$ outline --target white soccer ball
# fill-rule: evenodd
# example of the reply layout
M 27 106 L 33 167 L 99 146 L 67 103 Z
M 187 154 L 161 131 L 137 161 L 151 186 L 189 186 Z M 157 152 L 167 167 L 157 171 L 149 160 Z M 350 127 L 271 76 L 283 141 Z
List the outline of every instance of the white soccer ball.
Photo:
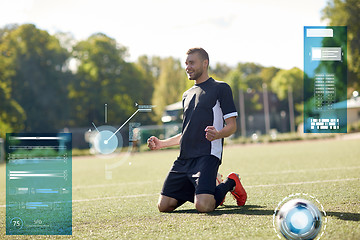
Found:
M 314 204 L 307 200 L 299 199 L 294 199 L 287 202 L 281 207 L 277 216 L 277 221 L 278 227 L 283 236 L 287 239 L 292 240 L 298 240 L 313 239 L 317 236 L 321 229 L 322 219 L 322 215 L 318 208 Z

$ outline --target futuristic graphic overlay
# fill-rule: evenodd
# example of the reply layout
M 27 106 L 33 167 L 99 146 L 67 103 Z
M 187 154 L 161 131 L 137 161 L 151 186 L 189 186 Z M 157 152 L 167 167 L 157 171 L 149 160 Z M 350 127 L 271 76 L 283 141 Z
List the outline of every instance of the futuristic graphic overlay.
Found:
M 274 211 L 273 218 L 273 229 L 280 240 L 284 238 L 293 240 L 302 239 L 314 239 L 319 240 L 325 233 L 327 221 L 327 215 L 323 206 L 317 198 L 307 193 L 296 193 L 288 196 L 279 202 Z
M 97 153 L 101 155 L 108 155 L 120 150 L 123 146 L 123 139 L 120 133 L 120 131 L 138 112 L 143 113 L 147 113 L 152 111 L 153 105 L 139 105 L 136 103 L 137 110 L 117 129 L 111 126 L 106 126 L 108 125 L 98 127 L 93 123 L 92 123 L 97 133 L 93 138 L 92 143 Z M 105 173 L 106 179 L 112 179 L 112 170 L 122 165 L 127 159 L 130 155 L 132 151 L 133 147 L 133 142 L 138 140 L 139 136 L 138 131 L 141 123 L 130 123 L 129 128 L 129 145 L 125 154 L 123 153 L 120 159 L 114 163 L 105 165 Z M 105 109 L 107 112 L 107 104 Z
M 347 27 L 313 27 L 305 26 L 304 29 L 304 133 L 347 133 Z
M 72 235 L 72 137 L 71 133 L 56 133 L 52 134 L 28 133 L 8 133 L 6 136 L 6 157 L 7 161 L 6 168 L 6 235 Z

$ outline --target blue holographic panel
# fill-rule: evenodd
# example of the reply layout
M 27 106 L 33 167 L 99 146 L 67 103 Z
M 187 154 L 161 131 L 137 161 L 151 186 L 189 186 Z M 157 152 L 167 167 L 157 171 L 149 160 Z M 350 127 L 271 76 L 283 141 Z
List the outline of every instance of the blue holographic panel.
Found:
M 56 133 L 52 134 L 46 133 L 7 133 L 6 139 L 6 235 L 72 235 L 72 137 L 71 133 Z

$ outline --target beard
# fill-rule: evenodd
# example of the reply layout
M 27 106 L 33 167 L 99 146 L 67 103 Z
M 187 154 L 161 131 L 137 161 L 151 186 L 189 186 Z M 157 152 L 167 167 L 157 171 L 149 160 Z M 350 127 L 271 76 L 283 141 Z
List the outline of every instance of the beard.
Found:
M 191 80 L 197 80 L 199 77 L 200 79 L 200 77 L 203 73 L 204 72 L 200 70 L 196 70 L 193 72 L 193 76 L 191 78 L 189 74 L 188 75 L 188 79 Z

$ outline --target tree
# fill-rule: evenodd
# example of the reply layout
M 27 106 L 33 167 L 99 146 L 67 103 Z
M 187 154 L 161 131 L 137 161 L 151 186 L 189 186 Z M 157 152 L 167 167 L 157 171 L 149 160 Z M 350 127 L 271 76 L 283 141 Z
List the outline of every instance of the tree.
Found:
M 231 67 L 227 66 L 226 64 L 216 63 L 215 68 L 211 68 L 210 66 L 209 73 L 211 75 L 215 75 L 217 79 L 218 78 L 221 79 L 225 79 L 227 75 L 228 75 L 231 70 Z
M 289 89 L 290 88 L 292 89 L 294 96 L 294 101 L 299 104 L 302 100 L 303 84 L 303 71 L 296 67 L 295 67 L 289 70 L 281 70 L 276 74 L 271 83 L 271 86 L 274 92 L 276 93 L 280 100 L 283 100 L 287 98 Z
M 290 121 L 291 131 L 295 131 L 295 121 L 296 115 L 300 115 L 300 112 L 295 113 L 295 109 L 298 110 L 300 108 L 295 106 L 301 105 L 303 100 L 302 98 L 303 90 L 303 71 L 295 67 L 289 70 L 280 70 L 275 76 L 271 84 L 272 89 L 277 95 L 280 100 L 285 100 L 285 99 L 289 101 L 289 109 Z
M 72 114 L 74 117 L 70 125 L 77 126 L 88 126 L 93 122 L 100 124 L 104 124 L 104 104 L 108 104 L 108 124 L 119 125 L 123 122 L 136 110 L 135 103 L 142 104 L 149 104 L 152 96 L 152 86 L 151 79 L 147 79 L 141 69 L 134 64 L 129 63 L 124 60 L 127 55 L 127 49 L 119 44 L 113 39 L 100 32 L 91 36 L 87 40 L 77 43 L 73 48 L 73 55 L 80 63 L 74 80 L 69 84 L 69 97 L 73 103 L 73 109 Z M 143 116 L 137 116 L 143 118 Z
M 153 104 L 156 105 L 155 112 L 157 119 L 160 119 L 166 106 L 181 100 L 183 92 L 187 89 L 188 80 L 186 76 L 185 71 L 182 67 L 180 61 L 171 57 L 161 59 L 160 66 L 160 72 L 159 77 L 155 84 L 155 87 L 153 97 Z
M 249 75 L 256 75 L 260 73 L 262 71 L 263 67 L 261 65 L 254 63 L 238 63 L 237 67 L 239 71 L 243 73 L 246 78 Z
M 348 85 L 350 90 L 359 89 L 360 85 L 359 78 L 360 80 L 360 34 L 359 36 L 360 29 L 360 2 L 357 0 L 329 0 L 326 7 L 322 11 L 322 19 L 325 20 L 325 19 L 329 20 L 329 26 L 348 26 L 348 68 L 349 72 L 348 77 Z
M 15 100 L 11 98 L 11 89 L 6 82 L 6 78 L 11 77 L 7 74 L 11 74 L 12 71 L 9 72 L 7 68 L 3 58 L 0 57 L 0 114 L 0 137 L 5 138 L 5 133 L 17 132 L 23 130 L 26 117 L 25 113 L 23 109 Z
M 228 82 L 231 87 L 233 91 L 233 92 L 237 92 L 239 89 L 246 90 L 247 88 L 247 86 L 244 80 L 243 73 L 238 70 L 239 69 L 235 69 L 231 71 L 227 74 L 226 78 L 226 82 Z M 235 96 L 235 93 L 234 94 Z
M 4 138 L 6 135 L 6 133 L 15 132 L 23 130 L 24 126 L 24 122 L 26 117 L 24 111 L 21 107 L 15 100 L 11 98 L 11 78 L 13 78 L 15 74 L 14 68 L 12 66 L 12 60 L 10 57 L 10 53 L 3 43 L 5 37 L 10 32 L 18 27 L 17 25 L 12 25 L 10 26 L 6 26 L 2 29 L 0 29 L 0 93 L 0 137 Z
M 237 69 L 233 69 L 227 74 L 225 79 L 226 81 L 230 86 L 232 90 L 235 105 L 241 117 L 237 119 L 238 123 L 241 127 L 237 128 L 237 132 L 241 133 L 244 137 L 246 133 L 246 129 L 244 129 L 245 123 L 245 105 L 239 103 L 243 101 L 243 93 L 246 92 L 247 85 L 244 81 L 243 74 Z
M 262 77 L 263 82 L 267 84 L 269 90 L 271 91 L 271 84 L 272 80 L 280 69 L 275 67 L 265 67 L 261 70 L 260 75 L 261 79 Z
M 4 68 L 0 70 L 2 77 L 1 81 L 4 87 L 1 87 L 5 93 L 4 97 L 10 100 L 9 105 L 16 108 L 16 114 L 20 125 L 12 130 L 21 130 L 22 126 L 21 120 L 26 118 L 24 125 L 24 131 L 44 132 L 55 131 L 62 126 L 66 118 L 67 108 L 66 95 L 67 77 L 67 73 L 63 71 L 66 61 L 69 56 L 68 52 L 60 46 L 59 42 L 55 37 L 50 35 L 45 31 L 38 29 L 33 24 L 25 24 L 20 26 L 16 26 L 2 32 L 0 46 L 2 54 L 1 57 Z M 7 123 L 12 125 L 11 121 Z

